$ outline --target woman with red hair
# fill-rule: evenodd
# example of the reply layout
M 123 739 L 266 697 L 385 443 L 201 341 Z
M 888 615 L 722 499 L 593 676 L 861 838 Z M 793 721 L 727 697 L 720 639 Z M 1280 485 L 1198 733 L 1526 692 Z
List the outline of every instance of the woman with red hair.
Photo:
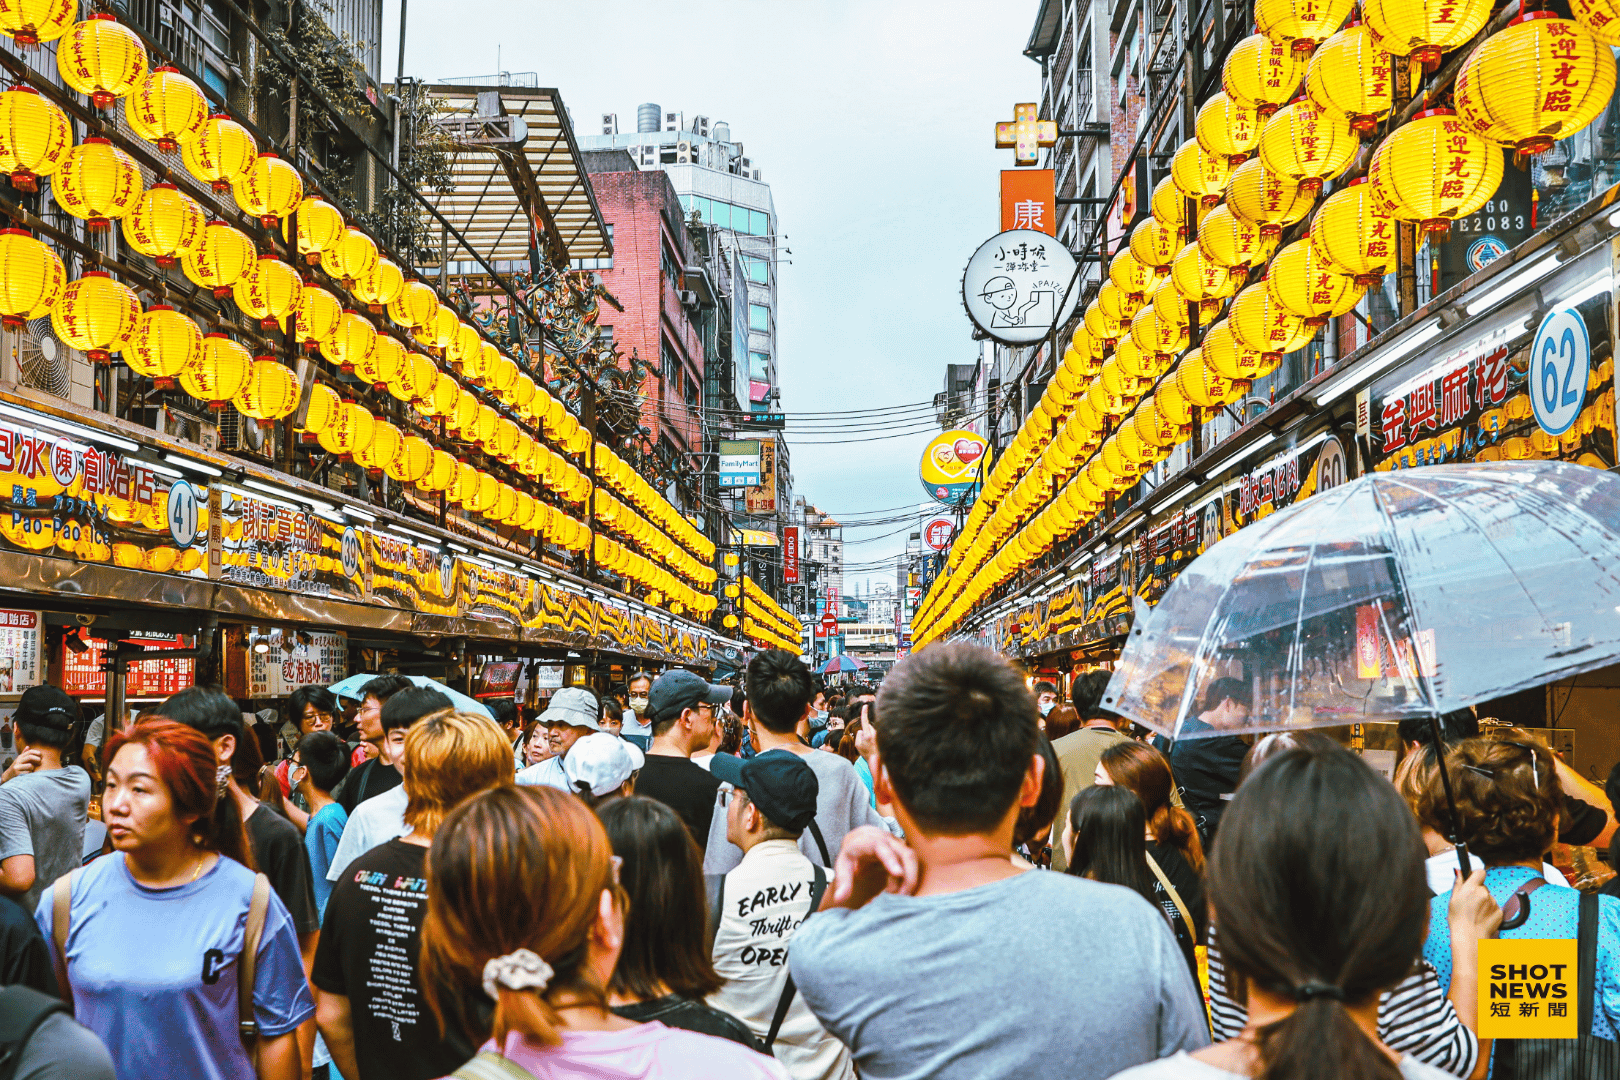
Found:
M 262 875 L 255 874 L 239 809 L 216 766 L 213 745 L 192 727 L 154 717 L 114 736 L 109 743 L 103 818 L 116 851 L 59 880 L 37 906 L 36 919 L 51 947 L 59 982 L 78 1019 L 98 1035 L 111 1053 L 120 1080 L 297 1080 L 301 1072 L 295 1029 L 314 1014 L 291 918 Z M 246 943 L 260 926 L 253 964 L 250 1009 L 240 1009 L 238 988 Z

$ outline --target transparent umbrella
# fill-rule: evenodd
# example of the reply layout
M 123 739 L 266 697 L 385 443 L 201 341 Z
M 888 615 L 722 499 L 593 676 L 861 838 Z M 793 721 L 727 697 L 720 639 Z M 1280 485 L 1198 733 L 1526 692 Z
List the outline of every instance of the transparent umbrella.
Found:
M 1181 572 L 1148 618 L 1135 625 L 1103 699 L 1106 707 L 1175 739 L 1216 678 L 1237 677 L 1250 686 L 1254 704 L 1244 727 L 1186 732 L 1187 738 L 1429 717 L 1620 661 L 1620 477 L 1586 466 L 1555 462 L 1444 465 L 1371 474 L 1262 519 L 1215 545 Z

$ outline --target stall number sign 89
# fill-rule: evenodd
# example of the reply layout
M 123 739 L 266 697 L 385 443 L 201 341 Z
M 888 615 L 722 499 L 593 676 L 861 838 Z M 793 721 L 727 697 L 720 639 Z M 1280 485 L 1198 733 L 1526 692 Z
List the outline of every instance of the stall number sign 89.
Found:
M 1522 231 L 1527 228 L 1528 218 L 1522 207 L 1513 207 L 1507 199 L 1488 201 L 1481 210 L 1458 221 L 1456 227 L 1459 233 L 1475 232 Z

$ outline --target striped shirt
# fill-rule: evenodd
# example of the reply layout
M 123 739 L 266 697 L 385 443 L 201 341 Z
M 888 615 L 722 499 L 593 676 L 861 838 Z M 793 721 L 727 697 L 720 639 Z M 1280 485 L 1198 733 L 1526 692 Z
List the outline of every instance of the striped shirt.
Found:
M 1392 1050 L 1459 1077 L 1469 1077 L 1477 1062 L 1479 1047 L 1477 1036 L 1462 1023 L 1431 965 L 1420 960 L 1414 973 L 1381 996 L 1378 1014 L 1378 1038 Z M 1226 973 L 1216 942 L 1216 928 L 1212 925 L 1209 931 L 1208 968 L 1212 1031 L 1217 1042 L 1230 1040 L 1240 1035 L 1248 1020 L 1246 1007 L 1231 998 Z

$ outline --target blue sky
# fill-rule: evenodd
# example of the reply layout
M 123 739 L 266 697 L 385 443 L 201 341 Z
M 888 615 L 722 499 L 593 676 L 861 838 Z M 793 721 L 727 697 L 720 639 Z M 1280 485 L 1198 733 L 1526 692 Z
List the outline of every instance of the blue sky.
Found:
M 994 122 L 1011 118 L 1013 104 L 1039 98 L 1039 65 L 1022 56 L 1035 13 L 1035 1 L 779 0 L 575 0 L 410 0 L 406 36 L 406 74 L 428 79 L 530 70 L 561 91 L 578 127 L 592 132 L 602 112 L 618 112 L 621 129 L 633 129 L 636 106 L 643 102 L 726 121 L 770 184 L 793 263 L 781 267 L 778 347 L 783 406 L 790 414 L 903 405 L 927 401 L 943 386 L 944 364 L 971 362 L 978 352 L 960 301 L 960 274 L 975 247 L 999 229 L 998 176 L 1012 154 L 993 149 Z M 830 446 L 790 435 L 796 493 L 844 517 L 916 504 L 924 497 L 916 469 L 927 433 Z M 903 551 L 905 533 L 878 539 L 897 525 L 847 531 L 846 563 L 859 564 Z M 382 77 L 392 80 L 397 54 L 398 0 L 385 0 Z

